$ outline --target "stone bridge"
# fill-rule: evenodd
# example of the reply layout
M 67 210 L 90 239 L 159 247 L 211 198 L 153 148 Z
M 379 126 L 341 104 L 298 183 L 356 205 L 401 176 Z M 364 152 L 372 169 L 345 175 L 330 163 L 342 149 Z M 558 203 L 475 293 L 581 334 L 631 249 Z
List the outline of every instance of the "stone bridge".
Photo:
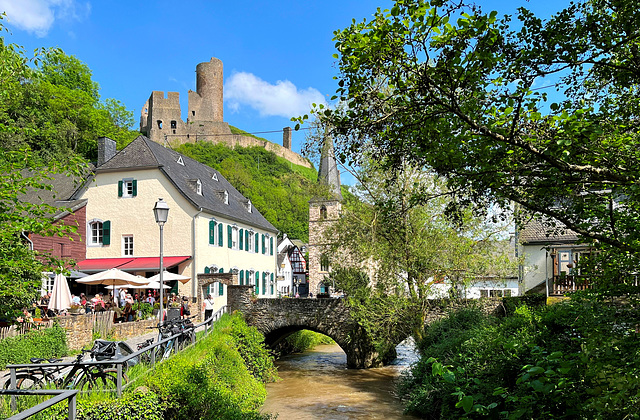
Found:
M 340 346 L 347 356 L 347 364 L 349 368 L 367 368 L 380 366 L 389 359 L 395 358 L 395 354 L 384 358 L 377 353 L 371 339 L 364 329 L 352 319 L 348 308 L 342 299 L 252 299 L 252 286 L 235 286 L 228 287 L 228 296 L 227 301 L 230 311 L 238 310 L 242 312 L 248 324 L 257 328 L 265 337 L 265 343 L 271 348 L 296 331 L 309 330 L 329 336 Z
M 383 355 L 378 354 L 371 338 L 362 326 L 353 319 L 348 308 L 342 299 L 306 299 L 302 298 L 276 299 L 254 299 L 252 285 L 238 285 L 232 274 L 221 273 L 217 274 L 198 275 L 201 291 L 206 285 L 214 281 L 221 281 L 227 283 L 227 304 L 230 312 L 237 311 L 242 312 L 248 324 L 257 328 L 265 337 L 265 343 L 272 348 L 289 335 L 300 330 L 309 330 L 329 336 L 346 352 L 348 368 L 365 368 L 378 367 L 396 358 L 396 353 Z M 428 323 L 440 318 L 447 314 L 445 309 L 468 304 L 464 301 L 435 301 L 426 321 Z M 493 313 L 499 312 L 501 300 L 476 300 L 475 303 L 480 303 L 484 312 Z M 389 338 L 393 348 L 406 337 Z

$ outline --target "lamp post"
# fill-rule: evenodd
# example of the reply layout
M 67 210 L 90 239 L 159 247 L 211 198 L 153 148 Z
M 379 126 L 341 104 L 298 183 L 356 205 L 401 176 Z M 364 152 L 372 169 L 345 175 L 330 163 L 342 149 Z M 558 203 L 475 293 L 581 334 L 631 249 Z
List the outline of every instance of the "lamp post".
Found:
M 160 261 L 160 275 L 159 279 L 160 287 L 160 302 L 159 306 L 160 310 L 160 323 L 162 323 L 164 318 L 163 313 L 163 273 L 164 269 L 163 264 L 163 229 L 164 225 L 168 218 L 169 207 L 166 202 L 164 202 L 162 198 L 159 198 L 155 205 L 153 209 L 156 223 L 159 225 L 160 231 L 160 251 L 159 255 Z

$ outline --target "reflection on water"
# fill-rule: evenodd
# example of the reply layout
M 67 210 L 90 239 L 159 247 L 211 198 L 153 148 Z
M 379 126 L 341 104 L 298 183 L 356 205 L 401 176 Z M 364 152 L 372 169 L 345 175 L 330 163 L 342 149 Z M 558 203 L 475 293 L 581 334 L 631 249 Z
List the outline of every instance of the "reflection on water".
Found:
M 302 354 L 286 356 L 276 362 L 281 381 L 267 385 L 268 394 L 262 412 L 277 413 L 279 420 L 326 419 L 336 420 L 351 419 L 411 419 L 411 416 L 402 415 L 402 405 L 394 395 L 394 384 L 401 371 L 409 366 L 416 358 L 410 343 L 398 346 L 398 358 L 392 365 L 381 368 L 361 370 L 346 369 L 346 356 L 338 345 L 323 345 Z

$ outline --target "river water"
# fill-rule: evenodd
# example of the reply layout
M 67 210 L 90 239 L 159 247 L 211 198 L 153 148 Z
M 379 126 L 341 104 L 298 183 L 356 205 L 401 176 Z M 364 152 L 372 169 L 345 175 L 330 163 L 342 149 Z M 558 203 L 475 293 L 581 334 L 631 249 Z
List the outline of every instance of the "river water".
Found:
M 302 420 L 306 419 L 335 420 L 366 419 L 415 419 L 402 413 L 404 407 L 394 394 L 394 386 L 401 372 L 417 359 L 411 343 L 403 343 L 397 347 L 398 357 L 393 364 L 382 368 L 355 370 L 347 369 L 345 352 L 337 345 L 322 345 L 304 353 L 285 356 L 276 362 L 281 380 L 267 385 L 267 397 L 262 411 L 266 413 L 278 413 L 278 420 Z

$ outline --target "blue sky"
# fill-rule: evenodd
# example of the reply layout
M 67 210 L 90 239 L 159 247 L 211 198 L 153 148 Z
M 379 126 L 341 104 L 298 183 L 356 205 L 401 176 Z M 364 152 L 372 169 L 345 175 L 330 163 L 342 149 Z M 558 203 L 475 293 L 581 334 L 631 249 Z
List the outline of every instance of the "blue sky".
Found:
M 195 66 L 216 56 L 224 62 L 225 94 L 224 120 L 232 125 L 277 143 L 282 141 L 282 132 L 266 133 L 294 125 L 289 118 L 308 112 L 310 102 L 328 101 L 337 88 L 332 77 L 336 74 L 334 54 L 333 31 L 347 27 L 353 19 L 360 21 L 371 16 L 377 7 L 388 8 L 393 2 L 364 0 L 282 1 L 172 1 L 0 0 L 0 10 L 7 13 L 6 25 L 12 33 L 5 36 L 6 41 L 23 45 L 29 52 L 38 47 L 58 47 L 86 63 L 93 72 L 93 79 L 101 85 L 101 97 L 121 100 L 133 112 L 137 125 L 142 107 L 153 90 L 179 92 L 185 111 L 188 89 L 195 90 Z M 530 8 L 541 16 L 546 16 L 564 6 L 568 1 L 485 0 L 478 2 L 486 9 L 496 9 L 502 14 L 514 12 L 519 5 Z M 293 133 L 293 150 L 299 152 L 305 136 L 303 131 Z

